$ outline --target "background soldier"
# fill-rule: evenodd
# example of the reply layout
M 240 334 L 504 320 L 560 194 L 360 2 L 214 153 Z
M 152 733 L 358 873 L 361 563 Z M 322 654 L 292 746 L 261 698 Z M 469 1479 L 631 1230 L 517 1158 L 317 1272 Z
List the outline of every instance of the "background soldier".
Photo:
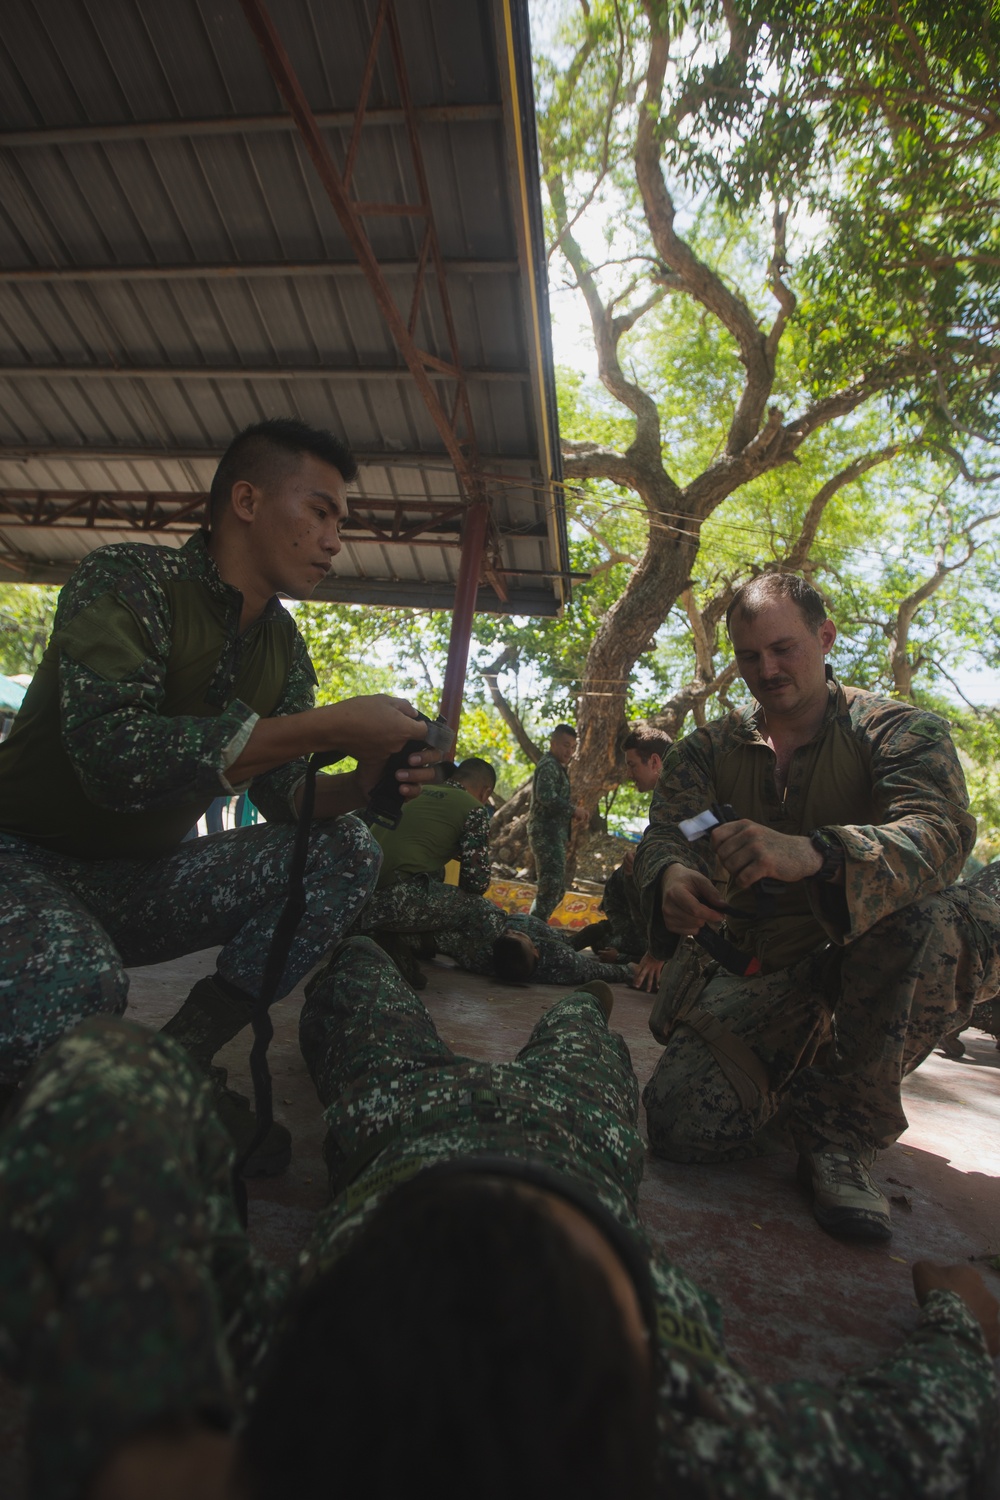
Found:
M 373 887 L 379 854 L 361 821 L 339 816 L 363 807 L 388 755 L 427 730 L 406 701 L 377 696 L 314 708 L 315 674 L 294 621 L 276 595 L 309 598 L 337 555 L 355 461 L 338 438 L 295 421 L 279 420 L 248 427 L 228 448 L 212 481 L 211 531 L 196 534 L 181 548 L 125 544 L 98 549 L 83 560 L 61 592 L 51 640 L 9 737 L 0 748 L 0 1085 L 11 1092 L 43 1049 L 88 1014 L 125 1010 L 129 966 L 154 963 L 220 944 L 216 973 L 199 981 L 169 1028 L 207 1070 L 214 1053 L 249 1022 L 286 887 L 288 859 L 308 753 L 338 750 L 357 758 L 356 771 L 320 777 L 305 877 L 307 907 L 291 947 L 278 994 L 286 994 L 351 923 Z M 217 795 L 245 790 L 269 822 L 184 844 L 184 836 Z M 256 1126 L 245 1100 L 226 1091 L 221 1073 L 218 1104 L 236 1139 L 249 1142 Z M 291 1141 L 276 1123 L 247 1168 L 272 1173 L 287 1165 Z M 433 772 L 400 771 L 400 781 L 420 782 Z
M 546 923 L 564 895 L 567 846 L 572 821 L 587 822 L 586 809 L 581 805 L 573 806 L 570 779 L 566 769 L 575 752 L 577 737 L 575 729 L 568 724 L 559 724 L 553 731 L 547 752 L 539 759 L 533 775 L 528 820 L 528 837 L 536 868 L 537 891 L 530 910 L 532 915 Z
M 636 864 L 654 951 L 665 957 L 706 924 L 719 924 L 724 895 L 729 939 L 756 975 L 704 969 L 686 944 L 676 953 L 651 1020 L 667 1047 L 644 1093 L 652 1149 L 675 1161 L 735 1160 L 786 1143 L 798 1149 L 800 1177 L 812 1190 L 814 1216 L 827 1232 L 862 1239 L 886 1239 L 891 1233 L 889 1204 L 869 1173 L 877 1150 L 891 1145 L 906 1128 L 899 1083 L 974 1004 L 1000 989 L 1000 907 L 974 886 L 954 885 L 975 839 L 961 767 L 944 720 L 915 707 L 837 684 L 826 676 L 825 657 L 837 635 L 818 593 L 797 576 L 768 573 L 737 592 L 727 621 L 739 669 L 757 702 L 686 736 L 667 757 Z M 738 820 L 717 825 L 708 838 L 689 844 L 677 825 L 715 803 L 731 803 Z M 758 885 L 763 878 L 781 883 L 773 893 Z
M 635 849 L 630 849 L 605 884 L 601 905 L 605 918 L 572 935 L 571 942 L 576 949 L 590 946 L 603 962 L 635 961 L 638 965 L 634 979 L 635 988 L 654 990 L 660 979 L 664 961 L 653 957 L 648 950 L 640 891 L 634 876 Z M 640 793 L 651 795 L 657 784 L 665 757 L 672 743 L 668 736 L 650 726 L 640 725 L 626 736 L 622 743 L 628 775 Z
M 427 980 L 418 965 L 411 937 L 477 920 L 479 904 L 491 880 L 488 803 L 497 780 L 493 765 L 479 757 L 469 757 L 456 767 L 446 784 L 427 788 L 420 798 L 404 807 L 395 830 L 376 825 L 372 831 L 384 854 L 375 893 L 356 922 L 354 932 L 372 937 L 392 958 L 410 983 L 421 989 Z M 445 865 L 454 859 L 460 865 L 458 887 L 444 882 Z M 425 956 L 433 956 L 432 945 Z

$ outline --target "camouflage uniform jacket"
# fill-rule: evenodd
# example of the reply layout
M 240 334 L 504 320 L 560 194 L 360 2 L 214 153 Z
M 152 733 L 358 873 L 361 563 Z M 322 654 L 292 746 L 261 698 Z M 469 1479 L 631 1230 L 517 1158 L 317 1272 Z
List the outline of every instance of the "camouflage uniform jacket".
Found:
M 0 829 L 64 853 L 90 858 L 163 852 L 175 846 L 216 795 L 232 790 L 225 774 L 244 748 L 259 715 L 289 715 L 313 707 L 316 678 L 303 642 L 291 616 L 274 597 L 258 620 L 240 634 L 241 592 L 221 579 L 202 532 L 179 549 L 127 544 L 99 548 L 81 563 L 61 593 L 50 644 L 11 736 L 0 749 Z M 255 779 L 249 796 L 269 821 L 294 822 L 290 797 L 305 771 L 305 760 L 285 764 Z M 33 780 L 46 780 L 37 798 Z
M 570 778 L 564 766 L 549 752 L 545 752 L 538 761 L 533 777 L 528 819 L 529 836 L 539 833 L 545 835 L 558 834 L 561 838 L 568 835 L 573 809 Z
M 730 919 L 727 935 L 746 951 L 757 952 L 766 971 L 781 968 L 830 941 L 849 944 L 885 917 L 956 881 L 976 836 L 963 775 L 945 720 L 912 706 L 831 682 L 825 719 L 815 738 L 793 755 L 784 797 L 779 797 L 773 774 L 774 754 L 760 734 L 761 710 L 755 703 L 693 732 L 669 750 L 653 799 L 650 820 L 634 863 L 653 954 L 670 957 L 677 939 L 664 928 L 659 900 L 660 875 L 667 866 L 676 862 L 718 879 L 726 901 L 747 911 L 747 920 Z M 689 845 L 676 825 L 715 802 L 731 802 L 737 814 L 793 836 L 819 830 L 842 846 L 846 858 L 844 890 L 809 880 L 790 884 L 771 911 L 756 910 L 754 893 L 727 889 L 705 838 Z
M 264 1271 L 237 1225 L 229 1190 L 230 1144 L 214 1113 L 211 1093 L 179 1045 L 134 1025 L 102 1019 L 85 1023 L 43 1058 L 22 1109 L 4 1131 L 0 1162 L 0 1365 L 30 1386 L 29 1444 L 34 1466 L 33 1500 L 77 1500 L 80 1479 L 122 1438 L 159 1418 L 218 1417 L 238 1411 L 279 1320 L 290 1277 Z M 336 1262 L 388 1190 L 429 1164 L 471 1152 L 495 1152 L 548 1165 L 589 1187 L 649 1255 L 657 1297 L 662 1493 L 725 1500 L 954 1500 L 969 1494 L 969 1476 L 982 1470 L 997 1427 L 995 1374 L 978 1325 L 955 1294 L 935 1291 L 897 1354 L 836 1388 L 803 1383 L 769 1387 L 744 1375 L 724 1354 L 718 1305 L 651 1245 L 635 1213 L 644 1152 L 638 1132 L 606 1103 L 607 1067 L 594 1084 L 457 1058 L 425 1074 L 418 1070 L 363 1089 L 332 1107 L 344 1147 L 366 1151 L 319 1220 L 299 1263 L 304 1281 Z M 587 1042 L 596 1068 L 604 1053 Z
M 636 1236 L 649 1259 L 657 1300 L 661 1358 L 658 1403 L 661 1481 L 658 1493 L 721 1500 L 921 1500 L 965 1496 L 968 1473 L 983 1464 L 996 1423 L 997 1380 L 979 1326 L 956 1295 L 933 1292 L 916 1328 L 894 1356 L 838 1387 L 801 1383 L 771 1386 L 747 1377 L 725 1354 L 720 1306 L 654 1247 L 637 1217 L 635 1198 L 643 1162 L 639 1134 L 612 1119 L 596 1085 L 593 1094 L 558 1078 L 522 1075 L 517 1064 L 457 1063 L 436 1068 L 433 1085 L 418 1073 L 386 1082 L 383 1116 L 367 1090 L 358 1110 L 358 1141 L 372 1143 L 370 1132 L 385 1126 L 384 1146 L 322 1214 L 301 1262 L 306 1280 L 335 1263 L 387 1192 L 425 1166 L 469 1153 L 488 1151 L 542 1163 L 581 1182 Z

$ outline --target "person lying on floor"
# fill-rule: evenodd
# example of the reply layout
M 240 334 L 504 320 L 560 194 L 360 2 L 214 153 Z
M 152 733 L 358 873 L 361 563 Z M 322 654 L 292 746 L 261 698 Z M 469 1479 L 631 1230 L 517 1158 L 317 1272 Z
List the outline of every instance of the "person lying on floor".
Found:
M 606 963 L 590 955 L 576 952 L 566 937 L 540 919 L 529 915 L 506 913 L 492 901 L 440 882 L 429 881 L 419 894 L 412 882 L 401 897 L 397 885 L 374 893 L 357 918 L 351 935 L 371 936 L 391 956 L 409 982 L 420 989 L 427 980 L 415 961 L 415 939 L 424 958 L 441 952 L 468 972 L 522 982 L 530 978 L 536 983 L 565 985 L 599 980 L 629 984 L 634 969 L 627 963 Z M 501 954 L 499 967 L 494 952 L 499 941 Z
M 772 1387 L 746 1376 L 725 1352 L 719 1306 L 653 1246 L 636 1213 L 644 1150 L 637 1126 L 638 1090 L 625 1042 L 609 1028 L 613 994 L 601 983 L 569 993 L 544 1014 L 514 1061 L 491 1064 L 458 1057 L 442 1042 L 423 1004 L 374 943 L 352 938 L 310 982 L 299 1028 L 303 1053 L 325 1110 L 331 1197 L 293 1274 L 263 1270 L 238 1225 L 231 1194 L 232 1145 L 216 1117 L 210 1089 L 179 1044 L 112 1017 L 87 1020 L 43 1057 L 0 1137 L 0 1362 L 27 1387 L 30 1500 L 388 1500 L 432 1494 L 439 1500 L 652 1500 L 653 1496 L 884 1500 L 962 1497 L 985 1471 L 997 1439 L 997 1304 L 969 1267 L 914 1269 L 922 1313 L 897 1353 L 835 1389 L 804 1382 Z
M 607 963 L 574 949 L 566 936 L 531 914 L 507 913 L 489 903 L 490 912 L 477 913 L 477 919 L 458 930 L 436 932 L 432 937 L 438 952 L 450 957 L 466 971 L 486 976 L 495 975 L 506 982 L 565 985 L 601 981 L 612 984 L 630 984 L 635 966 L 625 963 Z

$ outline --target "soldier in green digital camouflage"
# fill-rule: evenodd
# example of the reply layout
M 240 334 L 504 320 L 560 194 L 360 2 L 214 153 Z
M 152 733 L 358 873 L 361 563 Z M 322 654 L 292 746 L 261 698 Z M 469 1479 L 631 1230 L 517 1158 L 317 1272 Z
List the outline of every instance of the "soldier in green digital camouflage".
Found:
M 365 905 L 353 928 L 356 933 L 373 937 L 392 957 L 409 982 L 420 988 L 427 982 L 417 963 L 411 940 L 415 935 L 476 921 L 480 900 L 491 882 L 488 802 L 497 781 L 494 766 L 479 757 L 466 757 L 444 784 L 425 789 L 420 797 L 403 808 L 398 825 L 392 830 L 376 824 L 372 830 L 384 857 L 374 896 Z M 445 866 L 455 860 L 459 866 L 457 887 L 444 881 Z
M 954 884 L 976 837 L 962 772 L 944 720 L 919 708 L 827 681 L 824 661 L 837 633 L 816 590 L 793 575 L 764 574 L 737 593 L 727 619 L 739 669 L 757 702 L 690 734 L 668 754 L 635 865 L 654 954 L 671 957 L 650 1024 L 666 1048 L 644 1093 L 651 1146 L 675 1161 L 727 1161 L 792 1144 L 820 1226 L 834 1234 L 877 1241 L 891 1234 L 889 1204 L 869 1174 L 876 1152 L 891 1145 L 907 1126 L 900 1099 L 900 1080 L 983 999 L 1000 990 L 1000 907 L 978 888 Z M 690 939 L 704 927 L 719 925 L 723 902 L 738 913 L 726 916 L 726 934 L 747 972 L 740 976 L 710 963 Z M 688 843 L 678 825 L 712 805 L 731 804 L 737 818 Z M 765 878 L 781 883 L 777 894 L 757 884 Z
M 331 1197 L 293 1276 L 263 1271 L 239 1229 L 229 1191 L 231 1153 L 203 1079 L 176 1043 L 107 1017 L 86 1022 L 44 1057 L 0 1138 L 0 1362 L 27 1387 L 32 1500 L 283 1500 L 335 1493 L 339 1500 L 397 1500 L 402 1494 L 498 1500 L 652 1500 L 653 1496 L 725 1500 L 959 1500 L 985 1481 L 997 1438 L 997 1305 L 971 1268 L 917 1267 L 918 1324 L 895 1355 L 835 1388 L 802 1382 L 770 1387 L 747 1377 L 725 1353 L 719 1306 L 655 1248 L 636 1214 L 642 1159 L 636 1083 L 623 1040 L 609 1029 L 611 993 L 599 985 L 566 995 L 545 1015 L 513 1062 L 489 1064 L 457 1057 L 442 1043 L 423 1005 L 373 944 L 353 938 L 310 983 L 300 1025 L 302 1048 L 325 1110 Z
M 437 951 L 451 958 L 468 972 L 499 977 L 508 982 L 570 985 L 600 980 L 610 983 L 631 983 L 634 968 L 629 963 L 607 962 L 575 950 L 568 939 L 531 914 L 506 913 L 492 903 L 483 901 L 464 911 L 462 925 L 453 929 L 436 931 L 432 938 Z
M 345 815 L 362 806 L 389 753 L 427 734 L 408 703 L 383 696 L 314 708 L 315 675 L 293 618 L 276 596 L 309 597 L 337 554 L 355 460 L 334 436 L 289 420 L 250 427 L 229 446 L 212 483 L 211 532 L 197 534 L 181 548 L 126 544 L 98 549 L 81 563 L 61 593 L 51 641 L 10 736 L 0 747 L 0 1084 L 9 1093 L 44 1048 L 89 1014 L 123 1012 L 128 988 L 126 969 L 221 944 L 216 973 L 201 980 L 169 1027 L 207 1070 L 214 1053 L 246 1024 L 255 1001 L 273 930 L 284 899 L 290 848 L 307 755 L 314 750 L 355 755 L 357 771 L 320 778 L 305 877 L 306 905 L 279 987 L 285 994 L 353 920 L 375 883 L 380 855 L 364 825 Z M 269 822 L 185 844 L 184 836 L 218 793 L 245 790 Z M 275 1124 L 248 1169 L 275 1172 L 288 1163 L 288 1133 Z M 226 1092 L 220 1079 L 219 1104 L 236 1136 L 248 1140 L 255 1127 L 243 1100 Z M 408 796 L 430 772 L 400 772 Z
M 562 899 L 565 889 L 565 872 L 569 834 L 573 821 L 586 822 L 587 814 L 582 806 L 573 807 L 570 779 L 566 768 L 575 753 L 577 738 L 575 729 L 566 724 L 558 724 L 551 735 L 548 750 L 538 761 L 533 776 L 528 818 L 528 838 L 536 868 L 537 891 L 530 913 L 546 923 Z

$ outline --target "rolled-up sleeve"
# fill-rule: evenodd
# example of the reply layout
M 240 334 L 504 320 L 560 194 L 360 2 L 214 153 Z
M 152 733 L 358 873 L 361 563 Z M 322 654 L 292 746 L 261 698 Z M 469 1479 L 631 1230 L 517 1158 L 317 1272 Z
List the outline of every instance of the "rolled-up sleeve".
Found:
M 976 839 L 976 819 L 968 812 L 968 798 L 963 772 L 945 721 L 934 714 L 917 712 L 905 705 L 892 705 L 865 736 L 870 747 L 874 805 L 878 823 L 832 827 L 822 830 L 841 844 L 846 854 L 845 873 L 846 920 L 843 932 L 831 932 L 836 941 L 848 942 L 860 936 L 886 916 L 945 888 L 958 878 Z
M 298 757 L 254 778 L 249 791 L 249 799 L 269 822 L 288 824 L 296 821 L 295 796 L 307 772 L 308 757 Z M 286 688 L 271 717 L 278 717 L 305 712 L 315 706 L 316 676 L 303 639 L 296 633 L 294 653 Z

